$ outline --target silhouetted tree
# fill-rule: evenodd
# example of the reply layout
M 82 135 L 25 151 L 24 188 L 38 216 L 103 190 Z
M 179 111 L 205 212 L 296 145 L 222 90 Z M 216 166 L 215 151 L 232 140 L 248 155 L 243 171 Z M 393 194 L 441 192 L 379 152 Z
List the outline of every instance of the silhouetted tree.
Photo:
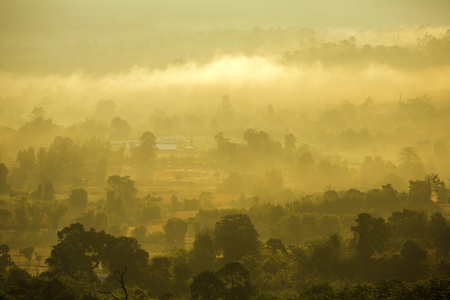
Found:
M 92 281 L 98 280 L 94 271 L 100 264 L 105 268 L 112 271 L 111 275 L 114 276 L 114 270 L 122 270 L 126 267 L 129 271 L 127 278 L 131 285 L 136 284 L 143 287 L 148 267 L 148 254 L 145 250 L 141 249 L 136 239 L 128 237 L 117 237 L 107 234 L 103 231 L 97 232 L 93 228 L 85 232 L 83 225 L 79 223 L 76 223 L 64 228 L 58 232 L 58 244 L 53 247 L 50 257 L 46 261 L 52 271 L 75 278 L 81 277 L 88 278 Z
M 190 287 L 190 291 L 191 299 L 196 300 L 212 300 L 223 299 L 225 295 L 225 288 L 223 283 L 217 275 L 210 271 L 206 270 L 194 277 Z
M 357 226 L 351 226 L 351 229 L 354 233 L 354 239 L 356 242 L 356 248 L 358 256 L 363 259 L 369 259 L 376 250 L 379 254 L 384 250 L 385 250 L 389 236 L 389 229 L 385 222 L 384 218 L 373 218 L 370 214 L 366 213 L 360 213 L 356 220 Z
M 23 169 L 27 169 L 34 168 L 36 164 L 35 147 L 31 147 L 27 150 L 22 150 L 18 152 L 16 161 L 19 162 L 19 167 Z
M 81 276 L 84 274 L 93 280 L 96 276 L 94 269 L 100 264 L 100 258 L 95 251 L 95 245 L 99 243 L 104 245 L 98 237 L 90 241 L 87 239 L 90 237 L 95 237 L 95 231 L 92 230 L 87 234 L 84 229 L 83 225 L 79 223 L 76 223 L 62 229 L 62 230 L 57 233 L 58 239 L 58 244 L 54 245 L 50 257 L 46 259 L 46 262 L 50 268 L 58 272 L 71 277 Z
M 112 191 L 117 195 L 121 197 L 125 202 L 132 201 L 135 197 L 137 193 L 137 190 L 134 185 L 135 181 L 130 179 L 130 176 L 129 176 L 112 175 L 108 177 L 107 182 L 108 186 L 108 190 Z
M 54 199 L 55 193 L 53 183 L 46 181 L 42 181 L 37 187 L 37 188 L 30 193 L 30 197 L 39 200 L 45 200 L 49 201 Z
M 335 274 L 339 269 L 339 262 L 341 251 L 341 243 L 338 235 L 333 233 L 326 241 L 322 242 L 315 243 L 312 245 L 313 251 L 311 259 L 311 263 L 312 269 L 317 269 L 326 274 Z
M 222 157 L 224 157 L 232 161 L 234 161 L 237 157 L 237 146 L 236 144 L 231 142 L 229 138 L 225 138 L 223 132 L 218 132 L 214 137 L 215 140 L 217 145 L 217 150 L 218 154 Z
M 146 287 L 150 292 L 151 297 L 158 297 L 165 293 L 169 292 L 171 287 L 171 273 L 170 268 L 171 270 L 172 263 L 168 257 L 164 256 L 156 256 L 151 259 L 149 279 L 146 283 Z
M 400 253 L 402 261 L 402 278 L 403 278 L 409 281 L 413 281 L 417 280 L 418 276 L 423 275 L 426 271 L 426 251 L 421 248 L 417 243 L 411 240 L 407 240 L 402 246 Z
M 224 258 L 227 260 L 237 260 L 246 255 L 253 254 L 257 254 L 258 245 L 259 245 L 258 237 L 259 235 L 249 217 L 243 214 L 235 214 L 223 217 L 217 222 L 216 222 L 214 230 L 215 242 L 218 247 L 223 250 Z M 239 247 L 235 246 L 239 244 Z
M 154 160 L 156 155 L 157 150 L 156 143 L 156 138 L 154 134 L 149 131 L 145 131 L 141 136 L 140 141 L 140 145 L 133 149 L 133 157 L 138 161 L 145 162 L 149 160 Z
M 124 299 L 127 300 L 128 298 L 128 291 L 126 287 L 124 278 L 127 271 L 128 270 L 126 266 L 125 266 L 123 271 L 118 270 L 114 270 L 110 276 L 108 276 L 108 280 L 110 281 L 114 281 L 119 284 L 121 289 L 122 289 L 124 295 Z M 114 299 L 119 299 L 111 292 L 100 291 L 100 293 L 105 294 L 111 295 Z
M 430 238 L 434 247 L 438 250 L 438 254 L 442 256 L 450 257 L 450 225 L 448 221 L 440 212 L 433 213 L 430 218 L 429 229 Z
M 284 135 L 284 142 L 285 148 L 289 151 L 294 151 L 296 146 L 297 138 L 291 133 Z
M 178 243 L 183 244 L 185 240 L 185 236 L 187 232 L 187 227 L 188 229 L 187 223 L 185 220 L 178 218 L 173 217 L 169 219 L 168 219 L 166 223 L 163 227 L 167 241 L 170 242 L 174 242 Z
M 56 202 L 46 208 L 49 221 L 52 228 L 58 229 L 61 221 L 64 216 L 68 211 L 68 208 L 64 204 Z
M 429 204 L 431 201 L 431 197 L 432 193 L 431 184 L 428 180 L 410 180 L 409 183 L 409 190 L 408 197 L 409 201 L 415 204 Z
M 189 286 L 188 282 L 189 280 L 192 276 L 192 271 L 188 264 L 184 262 L 182 262 L 174 265 L 173 270 L 174 279 L 173 288 L 174 292 L 178 295 L 183 295 L 188 293 L 189 291 Z
M 225 299 L 234 299 L 232 300 L 248 299 L 252 296 L 252 288 L 250 282 L 249 271 L 239 262 L 233 261 L 229 261 L 220 269 L 215 274 L 223 281 L 225 289 Z
M 57 167 L 61 168 L 69 166 L 74 164 L 74 142 L 71 138 L 58 136 L 54 140 L 50 146 L 47 155 L 54 163 L 53 167 Z
M 416 150 L 412 147 L 404 147 L 400 152 L 401 161 L 399 165 L 400 169 L 404 175 L 410 178 L 420 178 L 425 174 L 425 170 L 422 162 Z
M 122 139 L 127 138 L 131 135 L 131 131 L 132 129 L 130 125 L 127 121 L 120 118 L 121 117 L 116 117 L 111 120 L 110 131 L 110 138 L 113 139 Z
M 287 254 L 286 248 L 285 246 L 280 239 L 277 239 L 271 238 L 267 240 L 266 245 L 272 252 L 273 253 L 277 253 L 275 252 L 279 251 L 284 254 Z
M 147 228 L 146 227 L 141 225 L 142 226 L 135 227 L 132 232 L 131 235 L 139 241 L 141 242 L 145 241 L 146 238 L 148 234 Z
M 8 245 L 4 244 L 0 245 L 0 274 L 2 274 L 10 267 L 15 265 L 13 261 L 11 259 L 9 252 L 10 249 Z
M 171 198 L 171 203 L 173 212 L 174 211 L 178 211 L 180 207 L 180 204 L 176 195 L 174 193 Z
M 69 204 L 73 207 L 84 209 L 85 209 L 88 203 L 88 194 L 86 190 L 82 188 L 71 189 L 71 193 L 68 200 L 69 200 Z
M 35 253 L 35 258 L 37 262 L 38 266 L 40 266 L 40 263 L 43 257 L 41 254 Z
M 214 238 L 213 231 L 209 229 L 205 229 L 196 234 L 193 246 L 189 254 L 189 264 L 194 272 L 194 273 L 198 273 L 203 270 L 212 269 L 214 262 L 216 258 L 216 248 L 214 242 Z
M 428 221 L 428 217 L 426 211 L 420 210 L 415 211 L 413 210 L 404 209 L 400 212 L 393 212 L 389 219 L 389 224 L 391 228 L 392 233 L 397 237 L 408 238 L 410 239 L 415 238 L 423 238 L 427 235 Z

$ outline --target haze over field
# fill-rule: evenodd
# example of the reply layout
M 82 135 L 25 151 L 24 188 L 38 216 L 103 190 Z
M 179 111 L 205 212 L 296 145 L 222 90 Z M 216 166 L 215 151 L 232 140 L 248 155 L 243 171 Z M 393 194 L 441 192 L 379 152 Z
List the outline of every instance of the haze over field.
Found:
M 353 299 L 450 299 L 450 0 L 318 0 L 172 1 L 150 0 L 19 0 L 0 0 L 0 298 L 15 299 Z

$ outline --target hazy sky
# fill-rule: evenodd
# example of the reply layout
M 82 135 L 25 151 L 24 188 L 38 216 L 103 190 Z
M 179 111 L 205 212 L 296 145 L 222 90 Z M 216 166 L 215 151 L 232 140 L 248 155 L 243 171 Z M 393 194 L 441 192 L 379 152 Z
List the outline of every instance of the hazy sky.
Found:
M 312 1 L 300 0 L 195 0 L 48 0 L 0 0 L 0 22 L 2 26 L 34 23 L 69 23 L 73 24 L 99 22 L 146 22 L 161 26 L 187 27 L 200 29 L 217 28 L 250 28 L 254 26 L 268 27 L 279 26 L 283 27 L 292 26 L 324 28 L 329 27 L 346 27 L 368 29 L 427 24 L 444 25 L 449 24 L 450 14 L 450 0 L 316 0 Z

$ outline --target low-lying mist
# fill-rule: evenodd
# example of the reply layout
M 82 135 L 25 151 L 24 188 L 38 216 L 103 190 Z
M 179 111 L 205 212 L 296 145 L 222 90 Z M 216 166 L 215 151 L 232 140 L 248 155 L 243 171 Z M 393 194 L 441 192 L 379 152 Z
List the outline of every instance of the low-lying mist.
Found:
M 363 102 L 368 96 L 380 102 L 398 101 L 401 94 L 405 98 L 426 94 L 438 101 L 449 95 L 448 79 L 450 75 L 450 66 L 443 66 L 417 70 L 398 70 L 385 65 L 371 64 L 364 68 L 356 68 L 342 66 L 326 67 L 319 62 L 311 64 L 287 65 L 274 58 L 259 56 L 230 55 L 217 57 L 207 63 L 188 62 L 180 65 L 173 65 L 163 69 L 149 69 L 136 66 L 128 71 L 124 71 L 97 76 L 76 72 L 68 76 L 57 75 L 47 76 L 20 76 L 6 73 L 0 74 L 0 87 L 2 91 L 3 103 L 8 103 L 7 109 L 14 113 L 19 111 L 10 109 L 16 106 L 25 118 L 35 106 L 45 106 L 48 113 L 57 123 L 66 125 L 90 116 L 98 99 L 112 99 L 117 103 L 122 115 L 132 115 L 149 113 L 161 107 L 166 111 L 178 112 L 191 108 L 207 108 L 216 104 L 222 95 L 229 94 L 234 98 L 234 105 L 271 104 L 279 108 L 313 106 L 320 108 L 327 104 L 347 100 L 355 102 Z M 67 107 L 75 107 L 68 111 Z M 8 111 L 3 113 L 8 117 Z

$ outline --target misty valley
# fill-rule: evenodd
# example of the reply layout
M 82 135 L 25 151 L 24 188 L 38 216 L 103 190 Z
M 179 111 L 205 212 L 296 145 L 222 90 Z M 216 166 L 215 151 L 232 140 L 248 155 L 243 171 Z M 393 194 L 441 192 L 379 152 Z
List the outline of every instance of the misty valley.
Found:
M 446 25 L 417 25 L 356 29 L 306 26 L 198 27 L 158 25 L 148 22 L 71 19 L 83 15 L 77 4 L 63 13 L 72 21 L 61 21 L 49 10 L 41 13 L 52 21 L 35 22 L 16 6 L 1 5 L 24 20 L 0 20 L 0 299 L 255 299 L 450 299 L 450 27 Z M 135 0 L 133 10 L 144 7 Z

